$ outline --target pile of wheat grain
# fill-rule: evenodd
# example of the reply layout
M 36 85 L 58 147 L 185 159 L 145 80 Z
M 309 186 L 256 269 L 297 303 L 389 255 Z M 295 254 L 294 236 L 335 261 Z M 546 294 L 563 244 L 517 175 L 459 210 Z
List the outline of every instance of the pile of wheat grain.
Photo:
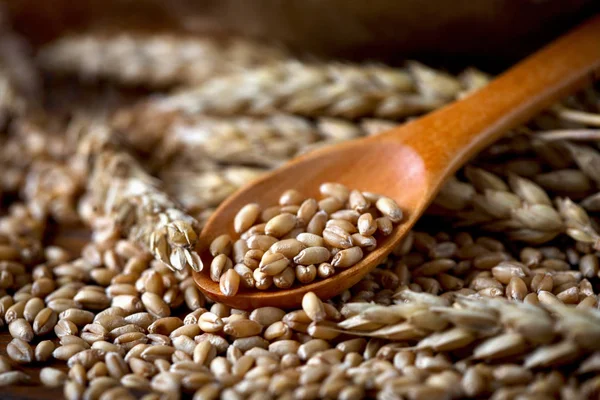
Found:
M 245 311 L 206 301 L 189 274 L 200 263 L 194 247 L 202 223 L 218 204 L 243 183 L 301 152 L 374 133 L 468 94 L 488 81 L 486 75 L 471 69 L 457 77 L 411 62 L 406 68 L 295 60 L 282 50 L 251 44 L 216 51 L 223 43 L 166 36 L 89 34 L 61 39 L 42 50 L 38 59 L 46 74 L 101 79 L 119 97 L 119 85 L 184 85 L 174 92 L 141 98 L 136 106 L 112 109 L 98 101 L 86 108 L 83 100 L 59 116 L 40 110 L 12 112 L 0 145 L 1 187 L 5 205 L 0 223 L 0 320 L 13 338 L 0 361 L 0 385 L 23 384 L 38 380 L 20 369 L 20 365 L 40 365 L 39 381 L 46 386 L 63 386 L 66 399 L 176 399 L 187 396 L 199 399 L 317 399 L 456 399 L 470 397 L 501 399 L 590 398 L 600 394 L 600 336 L 598 239 L 600 108 L 599 93 L 593 86 L 557 105 L 489 147 L 447 183 L 422 222 L 379 267 L 343 294 L 324 302 L 309 292 L 297 311 L 268 307 Z M 51 244 L 54 229 L 83 224 L 92 232 L 88 243 L 79 251 Z M 0 81 L 14 82 L 13 76 L 0 72 Z M 0 106 L 14 102 L 2 96 Z

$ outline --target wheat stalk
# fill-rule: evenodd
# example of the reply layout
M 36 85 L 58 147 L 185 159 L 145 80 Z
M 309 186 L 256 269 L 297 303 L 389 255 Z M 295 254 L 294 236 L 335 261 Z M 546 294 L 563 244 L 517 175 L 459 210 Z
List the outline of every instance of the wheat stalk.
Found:
M 479 168 L 467 167 L 466 175 L 470 182 L 462 182 L 455 178 L 448 181 L 435 201 L 439 205 L 450 210 L 456 211 L 455 215 L 462 220 L 462 225 L 479 225 L 492 232 L 506 232 L 510 239 L 532 243 L 542 243 L 552 239 L 561 233 L 565 233 L 578 241 L 592 244 L 596 247 L 600 245 L 600 236 L 583 208 L 567 198 L 556 198 L 553 202 L 545 190 L 533 181 L 513 174 L 509 175 L 508 184 L 498 176 Z
M 89 181 L 88 190 L 95 202 L 101 206 L 105 214 L 113 217 L 125 236 L 141 244 L 159 260 L 176 270 L 182 270 L 188 265 L 195 270 L 200 270 L 202 265 L 198 256 L 194 250 L 198 235 L 197 221 L 188 215 L 162 191 L 158 187 L 158 182 L 145 173 L 139 165 L 132 157 L 125 153 L 107 150 L 97 155 L 92 173 Z
M 95 32 L 62 37 L 42 48 L 38 55 L 39 64 L 44 70 L 57 74 L 74 75 L 85 81 L 105 79 L 124 85 L 162 87 L 197 84 L 216 75 L 231 73 L 286 58 L 288 54 L 283 48 L 240 38 L 232 38 L 228 40 L 219 40 L 208 37 L 189 37 L 172 34 L 135 34 L 126 31 L 117 33 L 107 33 Z
M 198 213 L 216 206 L 231 194 L 245 184 L 267 172 L 265 169 L 239 166 L 230 166 L 218 170 L 194 172 L 196 171 L 183 171 L 177 168 L 170 168 L 160 173 L 161 180 L 164 182 L 164 188 L 167 193 L 172 193 L 183 206 L 192 213 Z
M 251 127 L 265 125 L 272 129 L 291 129 L 290 124 L 303 131 L 309 126 L 318 134 L 334 141 L 354 138 L 363 131 L 373 134 L 394 126 L 392 121 L 385 119 L 363 119 L 360 126 L 354 126 L 350 121 L 326 118 L 316 122 L 302 117 L 282 114 L 274 107 L 264 111 L 264 118 L 251 119 L 252 124 L 243 124 L 243 130 L 240 121 L 249 121 L 232 113 L 231 118 L 218 118 L 193 112 L 190 118 L 186 104 L 167 112 L 160 104 L 180 98 L 193 104 L 196 91 L 210 90 L 210 86 L 224 85 L 249 97 L 253 96 L 250 90 L 238 85 L 235 80 L 245 80 L 256 87 L 251 90 L 261 90 L 255 101 L 271 94 L 262 94 L 264 85 L 274 86 L 273 90 L 287 91 L 292 101 L 309 103 L 312 95 L 317 103 L 322 87 L 323 81 L 331 87 L 350 86 L 352 90 L 347 92 L 350 96 L 370 96 L 374 93 L 385 93 L 384 96 L 391 96 L 388 101 L 394 105 L 394 96 L 407 96 L 415 99 L 422 98 L 425 103 L 434 102 L 426 107 L 407 107 L 402 116 L 415 115 L 439 106 L 457 96 L 462 97 L 488 83 L 489 77 L 476 69 L 469 69 L 456 79 L 417 63 L 410 64 L 411 74 L 404 70 L 372 65 L 332 64 L 308 64 L 297 61 L 282 61 L 270 67 L 255 68 L 231 77 L 214 77 L 215 84 L 208 82 L 197 89 L 189 89 L 161 99 L 145 101 L 133 107 L 119 110 L 112 119 L 112 126 L 117 130 L 137 149 L 144 152 L 150 152 L 175 129 L 202 121 L 220 129 L 227 126 L 245 136 L 253 133 Z M 330 105 L 325 98 L 315 112 L 304 112 L 299 108 L 297 114 L 312 116 L 326 115 L 347 116 L 343 113 L 328 113 L 327 108 L 345 100 L 340 97 L 331 99 Z M 289 72 L 287 87 L 280 87 L 268 79 L 269 75 L 279 72 L 286 73 L 287 69 L 294 70 Z M 235 100 L 219 89 L 218 99 L 226 106 L 230 104 L 235 107 Z M 218 109 L 201 110 L 220 113 Z M 445 98 L 442 103 L 434 99 Z M 416 86 L 419 93 L 413 93 Z
M 176 163 L 180 167 L 184 166 L 183 158 L 188 169 L 206 169 L 207 167 L 198 168 L 188 163 L 198 159 L 202 163 L 215 162 L 224 165 L 236 164 L 269 168 L 275 167 L 297 155 L 319 147 L 376 133 L 396 125 L 393 121 L 383 120 L 367 120 L 356 123 L 336 118 L 322 118 L 315 120 L 287 114 L 275 114 L 265 117 L 225 117 L 199 116 L 191 118 L 177 118 L 170 122 L 166 130 L 156 134 L 156 140 L 162 151 L 151 153 L 151 159 L 147 164 L 151 170 L 163 169 L 171 163 Z M 125 141 L 142 153 L 146 151 L 148 131 L 133 123 L 128 130 L 124 125 L 119 129 Z
M 325 116 L 349 118 L 372 117 L 397 119 L 429 111 L 449 102 L 461 94 L 465 90 L 458 79 L 415 62 L 409 64 L 408 70 L 376 65 L 365 65 L 330 63 L 317 63 L 309 64 L 293 60 L 285 60 L 235 74 L 209 79 L 202 84 L 158 99 L 150 103 L 154 110 L 163 112 L 180 111 L 189 114 L 206 113 L 226 115 L 265 115 L 278 111 L 307 116 Z
M 400 341 L 419 341 L 434 332 L 444 332 L 450 329 L 462 328 L 471 332 L 473 339 L 492 337 L 508 331 L 519 332 L 527 340 L 535 344 L 547 344 L 560 339 L 570 339 L 578 342 L 581 347 L 591 351 L 597 350 L 599 345 L 597 341 L 600 334 L 600 314 L 597 309 L 588 307 L 576 308 L 557 303 L 550 303 L 543 305 L 533 305 L 520 302 L 513 302 L 500 298 L 489 298 L 478 296 L 457 296 L 453 302 L 445 298 L 426 293 L 414 292 L 404 288 L 394 294 L 396 305 L 385 306 L 369 303 L 346 303 L 341 311 L 345 319 L 336 325 L 346 333 Z M 392 332 L 401 325 L 415 330 L 404 337 L 394 337 Z M 374 325 L 369 329 L 353 330 L 356 327 L 368 323 Z M 432 348 L 422 344 L 416 344 L 415 349 Z M 582 338 L 587 332 L 591 336 Z M 429 338 L 425 343 L 432 342 Z
M 488 387 L 486 376 L 498 374 L 508 367 L 526 383 L 532 382 L 533 372 L 550 368 L 559 371 L 563 368 L 578 368 L 582 374 L 596 370 L 600 335 L 600 313 L 594 308 L 574 308 L 559 304 L 547 305 L 543 307 L 497 299 L 458 297 L 453 304 L 437 296 L 405 290 L 396 293 L 397 305 L 383 306 L 366 303 L 346 303 L 341 311 L 345 319 L 335 325 L 346 335 L 371 338 L 369 344 L 374 340 L 386 340 L 376 353 L 378 358 L 393 359 L 394 365 L 402 371 L 408 371 L 412 367 L 433 371 L 452 371 L 462 377 L 462 385 L 453 389 L 464 395 L 475 396 L 494 393 L 499 394 L 510 387 Z M 390 377 L 390 381 L 382 387 L 382 393 L 397 394 L 407 391 Z M 585 377 L 580 387 L 576 386 L 573 390 L 592 393 L 598 385 L 593 379 L 586 382 Z M 480 385 L 475 385 L 473 374 L 483 380 Z M 527 392 L 537 391 L 530 386 Z M 332 329 L 331 324 L 320 323 Z
M 558 303 L 538 306 L 516 302 L 510 302 L 505 299 L 477 297 L 457 297 L 453 304 L 437 296 L 405 290 L 396 292 L 397 304 L 386 306 L 364 303 L 346 303 L 341 311 L 345 318 L 336 325 L 343 333 L 357 336 L 383 339 L 400 344 L 391 347 L 397 351 L 433 351 L 437 353 L 452 353 L 469 363 L 479 360 L 512 362 L 520 363 L 527 369 L 558 367 L 572 362 L 576 362 L 600 349 L 600 313 L 594 308 L 573 308 Z

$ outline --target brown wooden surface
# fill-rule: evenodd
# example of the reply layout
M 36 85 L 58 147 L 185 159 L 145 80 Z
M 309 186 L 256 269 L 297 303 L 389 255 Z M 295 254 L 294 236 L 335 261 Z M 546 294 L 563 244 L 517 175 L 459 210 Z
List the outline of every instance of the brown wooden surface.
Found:
M 523 61 L 474 94 L 417 120 L 382 134 L 321 149 L 298 158 L 243 188 L 223 202 L 206 224 L 199 241 L 199 251 L 204 267 L 203 272 L 194 274 L 195 280 L 210 298 L 237 308 L 253 308 L 263 306 L 293 307 L 300 305 L 303 294 L 312 290 L 321 299 L 330 298 L 357 283 L 363 276 L 378 265 L 409 230 L 425 210 L 446 178 L 477 153 L 510 129 L 521 124 L 566 95 L 590 83 L 591 74 L 600 72 L 600 14 L 577 29 Z M 317 197 L 319 185 L 324 182 L 339 182 L 351 188 L 383 194 L 395 199 L 406 212 L 405 221 L 358 264 L 327 279 L 290 289 L 265 291 L 242 289 L 236 296 L 228 297 L 220 293 L 218 283 L 213 282 L 209 276 L 211 257 L 208 248 L 214 238 L 226 232 L 237 238 L 231 223 L 237 211 L 247 203 L 255 202 L 265 207 L 275 204 L 282 191 L 294 188 L 308 196 Z

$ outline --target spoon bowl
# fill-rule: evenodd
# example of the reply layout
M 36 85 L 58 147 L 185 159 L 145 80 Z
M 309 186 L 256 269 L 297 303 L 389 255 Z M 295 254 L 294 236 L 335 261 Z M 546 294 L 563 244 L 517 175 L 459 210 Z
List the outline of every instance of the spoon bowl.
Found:
M 302 297 L 306 292 L 311 291 L 323 298 L 329 297 L 332 291 L 339 293 L 355 284 L 386 257 L 389 248 L 397 244 L 415 222 L 427 204 L 426 187 L 423 183 L 427 176 L 424 163 L 418 153 L 402 143 L 391 140 L 386 142 L 364 138 L 333 147 L 316 150 L 268 174 L 240 190 L 226 200 L 205 226 L 199 242 L 199 254 L 205 267 L 203 271 L 195 274 L 196 282 L 209 298 L 237 308 L 254 308 L 268 305 L 287 308 L 300 304 Z M 250 199 L 264 208 L 277 204 L 279 197 L 285 190 L 293 188 L 306 196 L 319 197 L 319 185 L 324 182 L 335 182 L 345 184 L 348 188 L 385 194 L 395 199 L 404 212 L 404 220 L 387 236 L 377 236 L 378 247 L 353 266 L 343 270 L 339 269 L 333 277 L 302 285 L 297 282 L 293 288 L 285 290 L 277 289 L 263 291 L 242 289 L 234 296 L 225 296 L 219 290 L 219 284 L 209 279 L 208 270 L 212 257 L 208 249 L 213 239 L 226 232 L 233 238 L 240 236 L 233 230 L 232 222 L 235 215 Z M 384 164 L 376 159 L 375 155 L 387 160 Z
M 249 184 L 224 201 L 207 222 L 200 236 L 197 249 L 204 267 L 202 271 L 193 273 L 195 281 L 208 298 L 239 309 L 273 306 L 284 308 L 298 307 L 305 293 L 312 291 L 322 299 L 333 297 L 356 283 L 379 264 L 399 243 L 425 210 L 447 178 L 472 156 L 484 148 L 510 129 L 519 125 L 564 96 L 584 86 L 600 68 L 600 17 L 597 16 L 515 66 L 483 88 L 463 99 L 414 121 L 377 135 L 320 149 L 299 157 Z M 377 236 L 378 246 L 358 263 L 326 279 L 303 285 L 298 283 L 290 289 L 273 289 L 265 291 L 241 288 L 235 296 L 224 296 L 219 289 L 219 284 L 210 280 L 209 269 L 212 258 L 209 247 L 213 239 L 227 232 L 233 239 L 238 237 L 233 228 L 234 215 L 245 205 L 252 202 L 264 208 L 277 204 L 279 197 L 285 190 L 295 189 L 307 196 L 318 197 L 320 185 L 325 182 L 343 183 L 350 189 L 373 192 L 393 198 L 404 211 L 404 218 L 388 237 Z

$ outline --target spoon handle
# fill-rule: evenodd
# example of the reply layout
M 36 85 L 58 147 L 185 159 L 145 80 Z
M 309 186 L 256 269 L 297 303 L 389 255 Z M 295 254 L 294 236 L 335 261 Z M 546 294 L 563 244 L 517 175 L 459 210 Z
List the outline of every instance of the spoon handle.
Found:
M 381 135 L 383 140 L 398 140 L 413 147 L 422 156 L 425 168 L 430 174 L 430 187 L 434 190 L 442 180 L 452 174 L 471 157 L 483 149 L 509 130 L 523 123 L 563 97 L 582 87 L 592 79 L 594 73 L 600 72 L 600 15 L 597 15 L 570 32 L 514 66 L 486 86 L 463 99 L 415 121 Z

